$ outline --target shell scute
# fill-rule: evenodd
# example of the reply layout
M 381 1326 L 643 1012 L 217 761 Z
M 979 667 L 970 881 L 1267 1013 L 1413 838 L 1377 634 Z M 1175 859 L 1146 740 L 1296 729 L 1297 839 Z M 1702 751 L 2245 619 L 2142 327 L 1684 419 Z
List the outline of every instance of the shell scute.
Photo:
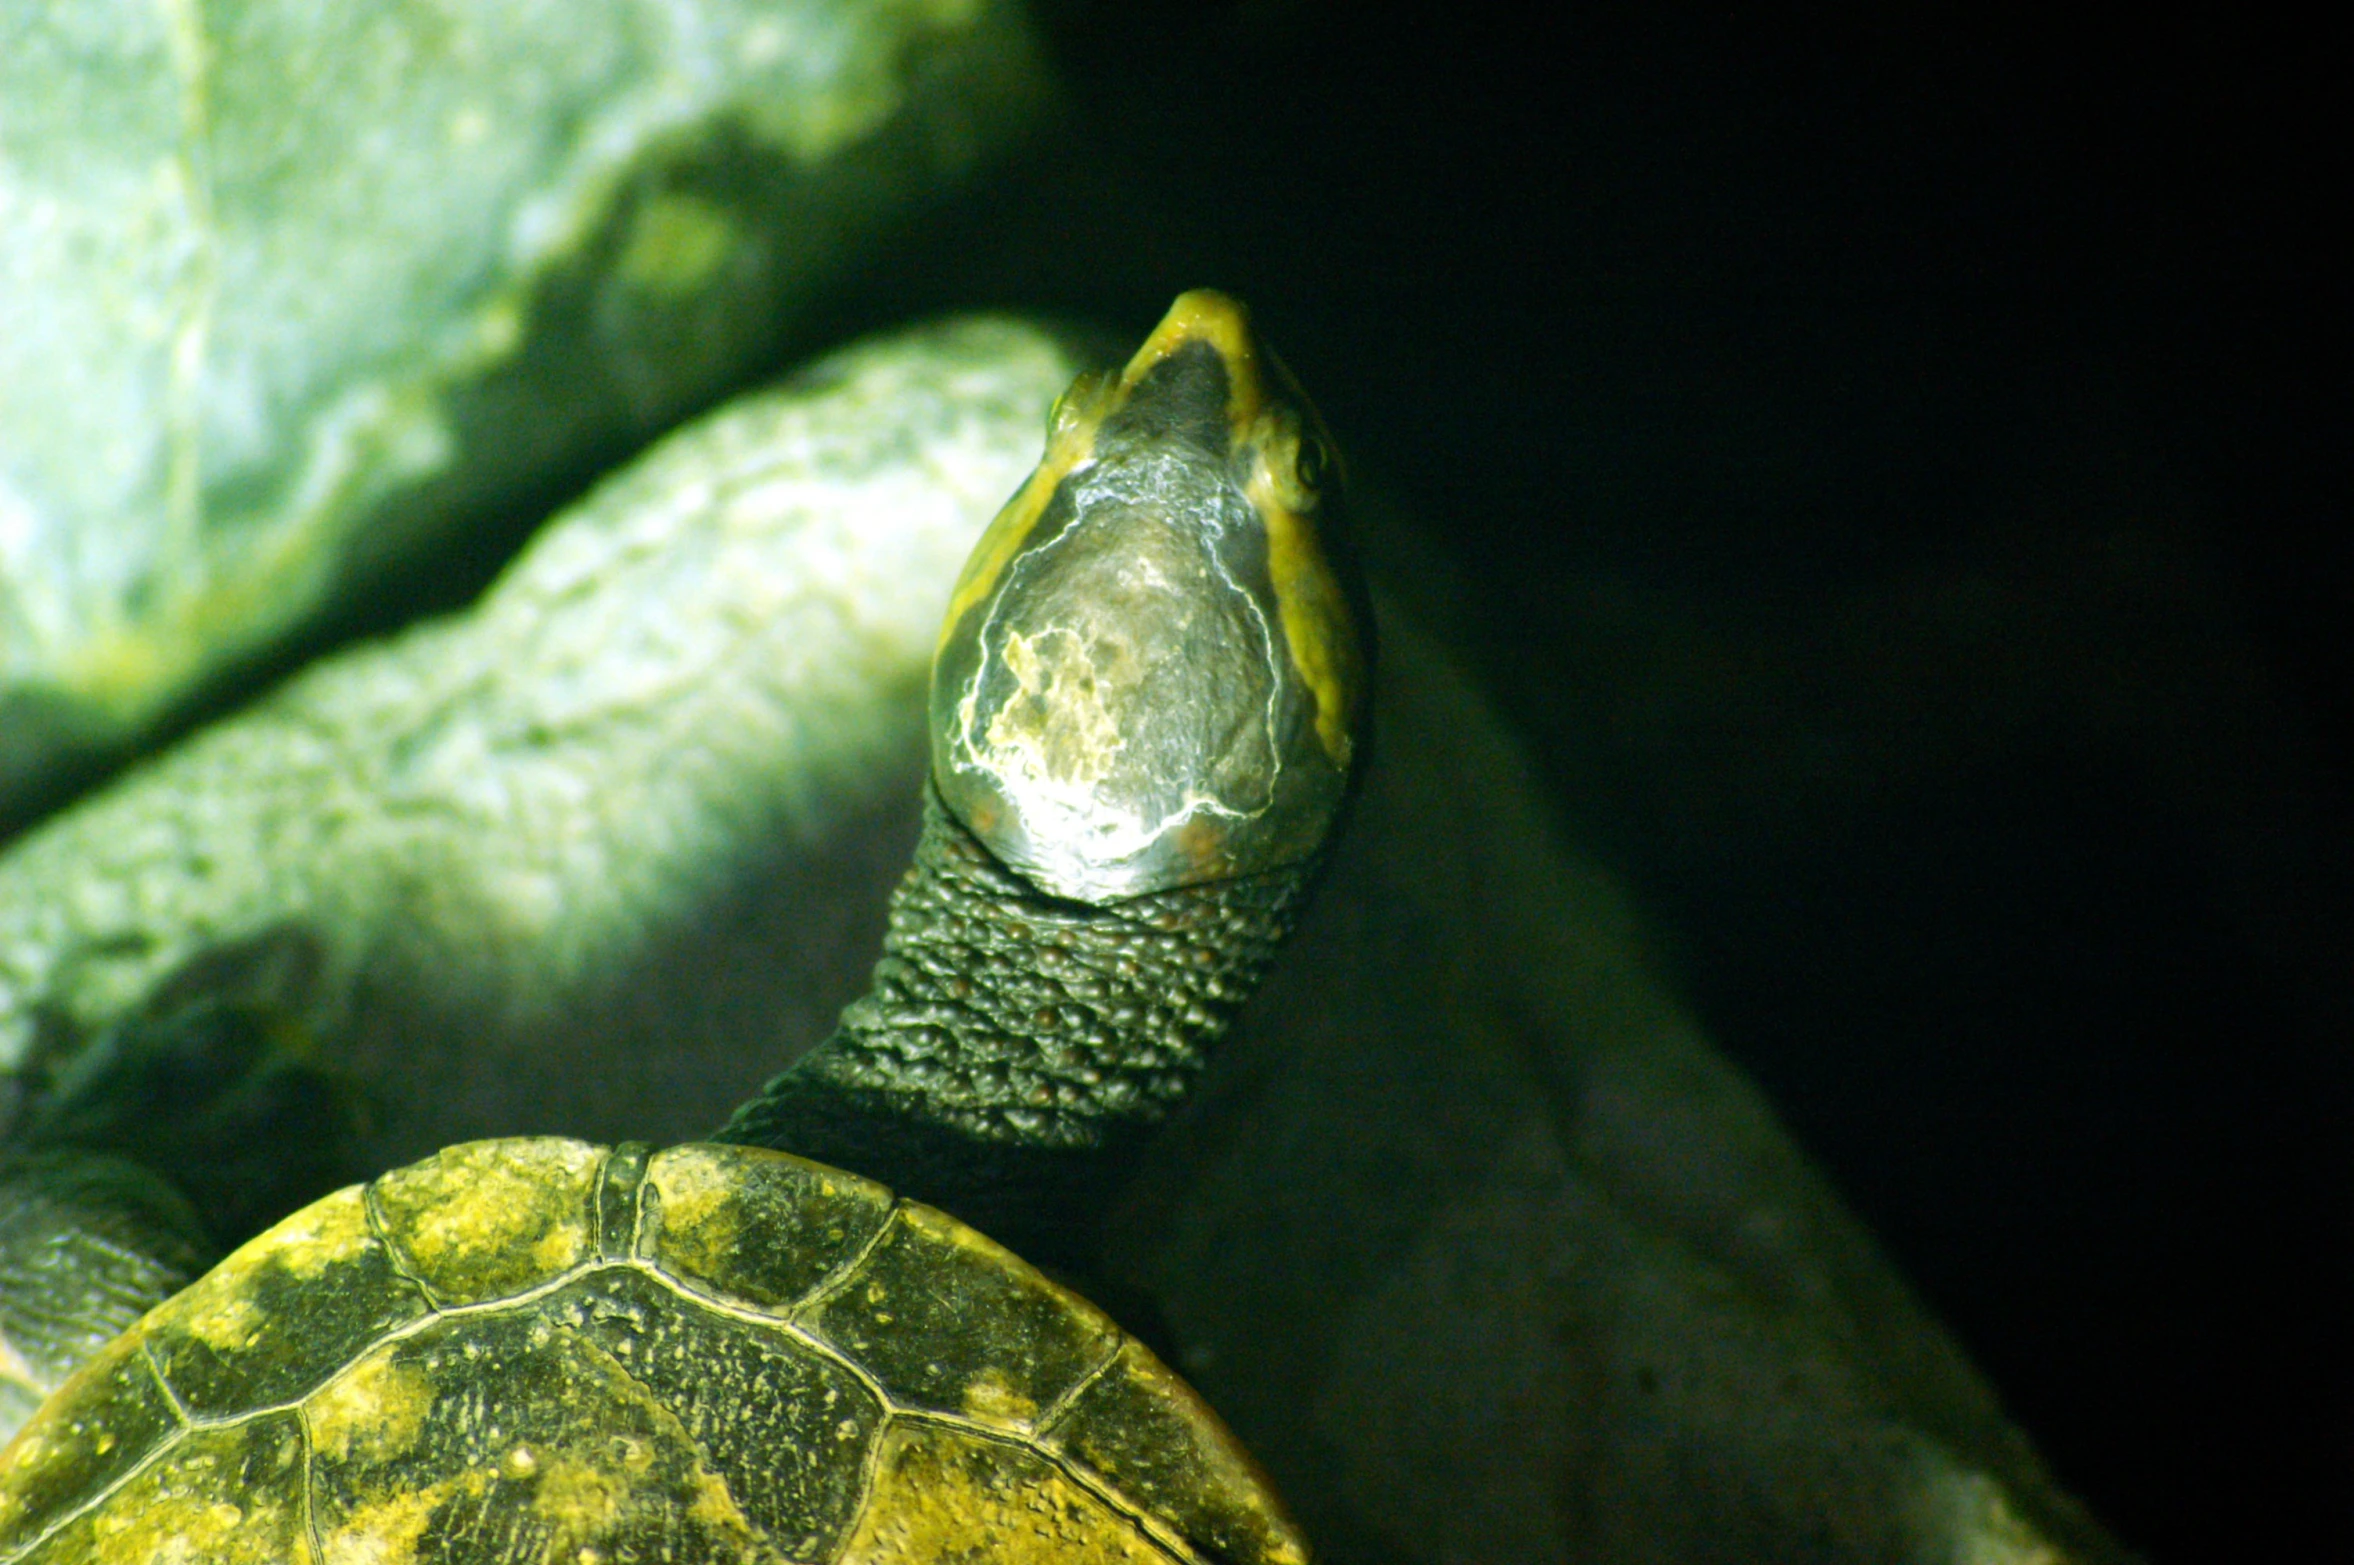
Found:
M 1165 1548 L 1131 1520 L 1034 1450 L 944 1426 L 911 1421 L 893 1426 L 882 1444 L 872 1496 L 838 1565 L 932 1565 L 945 1560 L 987 1560 L 1000 1565 L 1162 1565 L 1185 1556 Z
M 784 1153 L 742 1147 L 690 1144 L 661 1151 L 648 1164 L 641 1201 L 649 1215 L 641 1230 L 640 1255 L 688 1284 L 764 1308 L 788 1309 L 822 1285 L 864 1249 L 891 1214 L 892 1197 L 880 1184 Z
M 304 1523 L 302 1477 L 304 1440 L 296 1416 L 288 1410 L 215 1427 L 188 1430 L 158 1458 L 125 1480 L 104 1505 L 77 1515 L 25 1558 L 31 1565 L 318 1565 Z
M 1281 1509 L 1254 1461 L 1189 1386 L 1131 1339 L 1108 1370 L 1085 1385 L 1045 1436 L 1046 1447 L 1081 1463 L 1221 1556 L 1287 1565 L 1305 1565 L 1307 1550 L 1297 1527 Z
M 7 1482 L 0 1490 L 0 1558 L 34 1540 L 48 1517 L 117 1481 L 182 1424 L 145 1358 L 143 1333 L 136 1328 L 108 1345 L 59 1389 L 60 1415 L 32 1420 L 0 1455 Z
M 552 1313 L 607 1354 L 678 1419 L 743 1512 L 764 1534 L 797 1559 L 829 1559 L 848 1529 L 862 1498 L 867 1450 L 884 1422 L 885 1409 L 855 1372 L 828 1353 L 784 1331 L 712 1310 L 641 1273 L 615 1267 L 568 1284 L 548 1301 Z
M 159 1373 L 192 1417 L 226 1417 L 295 1400 L 314 1388 L 371 1342 L 428 1312 L 428 1300 L 400 1276 L 383 1244 L 370 1231 L 362 1192 L 355 1188 L 336 1193 L 300 1211 L 237 1250 L 211 1272 L 151 1312 L 140 1327 Z
M 553 1137 L 478 1141 L 448 1148 L 419 1162 L 381 1176 L 372 1187 L 373 1200 L 404 1267 L 431 1289 L 438 1304 L 460 1305 L 502 1298 L 563 1273 L 588 1258 L 596 1242 L 595 1197 L 605 1149 Z
M 389 1366 L 369 1372 L 431 1388 L 422 1406 L 403 1411 L 397 1438 L 348 1432 L 337 1442 L 319 1441 L 312 1462 L 312 1514 L 328 1561 L 435 1559 L 461 1538 L 466 1559 L 680 1558 L 722 1562 L 778 1560 L 679 1417 L 611 1355 L 543 1311 L 544 1299 L 532 1305 L 440 1319 L 388 1347 Z
M 901 1204 L 890 1227 L 842 1286 L 825 1301 L 810 1323 L 818 1334 L 875 1377 L 895 1404 L 905 1408 L 949 1414 L 1019 1433 L 1109 1358 L 1121 1336 L 1108 1319 L 981 1234 L 930 1208 L 911 1202 Z

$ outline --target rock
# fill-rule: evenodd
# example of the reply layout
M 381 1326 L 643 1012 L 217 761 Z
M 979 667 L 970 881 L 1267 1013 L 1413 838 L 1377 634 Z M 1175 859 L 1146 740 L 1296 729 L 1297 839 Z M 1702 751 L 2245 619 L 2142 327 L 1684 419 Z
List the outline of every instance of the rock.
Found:
M 662 428 L 757 367 L 794 309 L 896 214 L 1003 143 L 1041 96 L 1041 70 L 1014 0 L 530 0 L 374 0 L 357 8 L 241 0 L 229 4 L 17 6 L 0 59 L 0 830 L 87 764 L 118 756 L 161 719 L 351 594 L 375 572 Z
M 495 1133 L 684 1138 L 715 1126 L 787 1040 L 814 1041 L 872 964 L 884 896 L 912 840 L 925 672 L 946 589 L 979 527 L 1035 462 L 1042 412 L 1076 368 L 1047 336 L 985 319 L 909 334 L 824 361 L 781 390 L 744 399 L 664 442 L 548 527 L 472 612 L 327 661 L 29 834 L 0 859 L 0 1068 L 40 1085 L 71 1078 L 114 1023 L 225 989 L 294 1020 L 375 1100 L 374 1167 L 406 1160 L 451 1140 Z M 592 1028 L 598 1068 L 550 1071 Z

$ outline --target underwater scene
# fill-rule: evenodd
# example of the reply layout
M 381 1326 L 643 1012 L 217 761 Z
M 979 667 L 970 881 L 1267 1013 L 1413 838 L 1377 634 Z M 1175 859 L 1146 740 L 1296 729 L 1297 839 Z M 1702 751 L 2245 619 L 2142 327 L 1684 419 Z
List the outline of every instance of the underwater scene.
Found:
M 0 6 L 0 1561 L 1311 1561 L 1350 1565 L 2102 1565 L 2354 1552 L 2354 990 L 2343 631 L 2354 587 L 2328 388 L 2342 378 L 2345 296 L 2316 216 L 2334 205 L 2321 68 L 2253 24 L 1354 7 L 1323 0 L 402 0 Z

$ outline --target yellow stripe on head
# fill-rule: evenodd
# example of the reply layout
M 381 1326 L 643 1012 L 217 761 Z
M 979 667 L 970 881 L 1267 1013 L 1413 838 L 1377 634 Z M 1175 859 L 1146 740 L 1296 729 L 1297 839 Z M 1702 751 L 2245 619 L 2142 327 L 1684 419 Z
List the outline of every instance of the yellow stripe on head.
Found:
M 987 527 L 966 562 L 953 589 L 936 648 L 945 643 L 970 611 L 989 597 L 1008 563 L 1020 550 L 1065 479 L 1093 459 L 1095 435 L 1104 414 L 1125 397 L 1125 382 L 1115 385 L 1095 371 L 1081 374 L 1056 402 L 1050 414 L 1048 436 L 1042 461 Z

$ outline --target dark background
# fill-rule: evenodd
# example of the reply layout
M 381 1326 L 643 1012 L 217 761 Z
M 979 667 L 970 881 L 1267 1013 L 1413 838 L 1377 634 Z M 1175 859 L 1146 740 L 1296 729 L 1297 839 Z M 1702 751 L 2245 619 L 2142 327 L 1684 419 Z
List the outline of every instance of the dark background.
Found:
M 1456 630 L 1524 732 L 1578 839 L 1621 869 L 1665 934 L 1682 987 L 1995 1380 L 2066 1482 L 2158 1561 L 2322 1555 L 2323 1530 L 2354 1548 L 2354 1381 L 2349 1380 L 2350 998 L 2345 690 L 2333 668 L 2354 586 L 2344 502 L 2347 256 L 2322 239 L 2354 185 L 2339 143 L 2342 50 L 2247 14 L 2073 22 L 1903 8 L 1798 19 L 1737 6 L 1679 15 L 1513 6 L 1139 3 L 1047 7 L 1070 102 L 1041 145 L 863 282 L 829 336 L 932 305 L 1029 305 L 1141 335 L 1177 289 L 1210 282 L 1248 297 L 1370 481 L 1401 501 L 1453 554 Z

